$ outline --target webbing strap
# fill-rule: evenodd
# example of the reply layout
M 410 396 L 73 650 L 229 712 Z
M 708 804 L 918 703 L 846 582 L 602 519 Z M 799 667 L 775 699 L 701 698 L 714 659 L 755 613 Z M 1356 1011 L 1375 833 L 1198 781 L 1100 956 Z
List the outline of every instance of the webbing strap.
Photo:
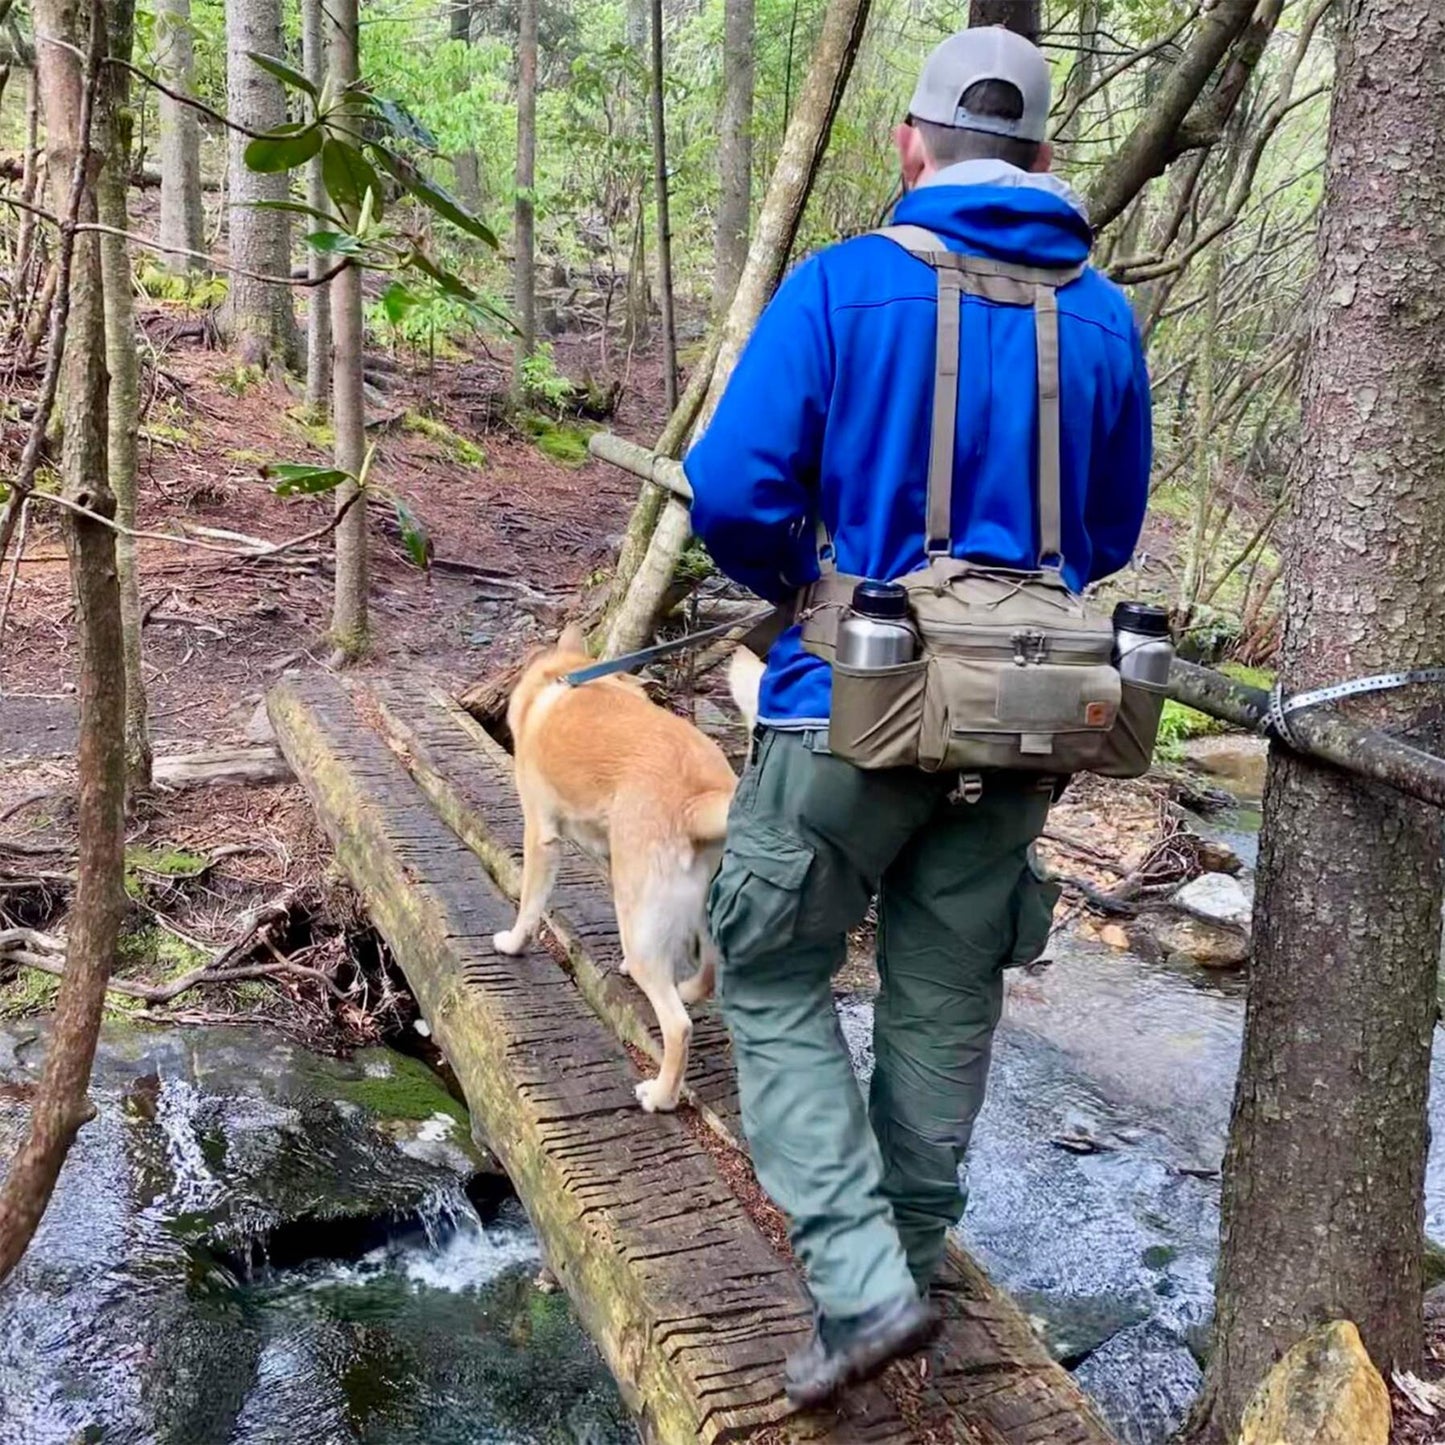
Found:
M 956 434 L 961 328 L 961 288 L 959 274 L 953 270 L 937 270 L 938 299 L 937 304 L 936 353 L 927 490 L 925 550 L 928 557 L 951 555 L 951 511 Z
M 1082 275 L 1083 266 L 1057 269 L 1036 268 L 950 252 L 938 237 L 923 227 L 909 225 L 882 228 L 875 232 L 899 245 L 934 269 L 937 279 L 938 311 L 926 521 L 926 550 L 930 556 L 952 554 L 951 515 L 960 364 L 961 296 L 965 292 L 999 304 L 1031 306 L 1035 313 L 1038 404 L 1038 509 L 1041 565 L 1062 569 L 1060 366 L 1056 289 Z
M 1038 388 L 1038 495 L 1040 542 L 1040 564 L 1062 568 L 1062 535 L 1060 381 L 1057 297 L 1053 286 L 1040 285 L 1035 288 L 1034 305 L 1036 329 Z

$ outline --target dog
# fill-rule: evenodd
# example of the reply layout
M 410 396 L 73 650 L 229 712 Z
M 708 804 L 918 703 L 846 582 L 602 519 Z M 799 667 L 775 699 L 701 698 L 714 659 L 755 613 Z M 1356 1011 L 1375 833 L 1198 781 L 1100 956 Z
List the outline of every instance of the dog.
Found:
M 692 1028 L 687 1006 L 707 1000 L 713 990 L 718 959 L 705 920 L 708 889 L 722 853 L 736 778 L 721 748 L 690 723 L 651 702 L 637 678 L 617 673 L 573 688 L 561 679 L 591 663 L 581 631 L 570 626 L 553 647 L 528 662 L 509 700 L 507 720 L 514 741 L 515 777 L 524 817 L 523 876 L 515 926 L 492 939 L 497 951 L 514 956 L 524 951 L 536 933 L 556 878 L 560 840 L 571 840 L 608 867 L 624 957 L 622 969 L 643 989 L 663 1036 L 663 1060 L 658 1077 L 638 1084 L 636 1096 L 646 1112 L 675 1110 L 684 1080 Z M 729 687 L 752 736 L 763 662 L 740 648 L 729 665 Z

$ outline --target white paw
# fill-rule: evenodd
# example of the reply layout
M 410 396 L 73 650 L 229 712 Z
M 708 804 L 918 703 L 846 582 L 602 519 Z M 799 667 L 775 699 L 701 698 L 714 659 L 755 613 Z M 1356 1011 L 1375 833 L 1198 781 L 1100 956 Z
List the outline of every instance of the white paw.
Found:
M 619 963 L 617 969 L 618 973 L 624 976 L 630 976 L 630 968 L 627 960 L 624 957 Z
M 513 929 L 495 934 L 492 941 L 494 949 L 500 953 L 514 956 L 519 955 L 525 951 L 528 941 L 526 934 Z
M 669 1112 L 676 1109 L 678 1101 L 676 1093 L 670 1095 L 661 1088 L 659 1080 L 654 1079 L 640 1082 L 634 1090 L 643 1110 L 650 1113 L 657 1112 Z

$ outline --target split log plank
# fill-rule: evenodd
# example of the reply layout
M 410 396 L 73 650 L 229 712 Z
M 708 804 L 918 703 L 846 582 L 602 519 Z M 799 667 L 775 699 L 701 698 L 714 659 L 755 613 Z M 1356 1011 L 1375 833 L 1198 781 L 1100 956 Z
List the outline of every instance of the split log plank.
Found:
M 987 1439 L 1022 1445 L 1106 1445 L 1113 1439 L 1068 1374 L 1052 1361 L 1020 1310 L 966 1253 L 951 1242 L 938 1290 L 947 1324 L 932 1357 L 927 1397 Z M 438 812 L 483 861 L 500 888 L 515 898 L 520 882 L 522 823 L 509 756 L 466 712 L 440 690 L 424 683 L 385 678 L 369 680 L 379 719 L 395 750 Z M 578 851 L 569 848 L 548 913 L 548 926 L 565 946 L 580 989 L 615 1033 L 660 1063 L 661 1048 L 650 1006 L 632 981 L 615 971 L 622 952 L 604 872 Z M 695 1023 L 689 1067 L 689 1088 L 702 1116 L 734 1147 L 743 1147 L 730 1045 L 715 1008 L 693 1009 Z
M 996 1445 L 997 1437 L 972 1428 L 940 1393 L 920 1402 L 907 1423 L 878 1382 L 848 1392 L 836 1411 L 791 1414 L 780 1391 L 782 1360 L 811 1329 L 810 1304 L 791 1264 L 770 1247 L 705 1152 L 674 1117 L 642 1113 L 632 1092 L 636 1076 L 619 1041 L 549 956 L 502 957 L 489 944 L 493 933 L 510 925 L 512 910 L 471 849 L 442 821 L 396 755 L 369 725 L 343 681 L 319 676 L 281 684 L 267 702 L 282 747 L 309 795 L 338 857 L 408 978 L 439 1045 L 456 1072 L 484 1141 L 499 1158 L 533 1221 L 551 1266 L 599 1346 L 647 1442 L 806 1441 L 884 1445 L 946 1440 L 961 1445 Z M 987 1392 L 997 1383 L 985 1372 L 970 1387 Z M 1060 1433 L 1037 1440 L 1096 1439 Z

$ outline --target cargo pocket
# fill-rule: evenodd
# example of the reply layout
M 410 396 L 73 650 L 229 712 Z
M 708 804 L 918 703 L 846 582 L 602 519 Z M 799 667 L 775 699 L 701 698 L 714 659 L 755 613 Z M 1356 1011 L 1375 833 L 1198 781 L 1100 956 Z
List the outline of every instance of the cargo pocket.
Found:
M 1127 778 L 1142 776 L 1151 764 L 1164 702 L 1163 694 L 1124 681 L 1122 687 L 1121 702 L 1115 722 L 1103 740 L 1100 754 L 1096 761 L 1084 765 L 1088 770 L 1104 776 Z
M 773 953 L 793 942 L 805 884 L 815 856 L 806 844 L 766 825 L 747 821 L 729 839 L 719 872 L 714 880 L 709 897 L 709 920 L 712 937 L 724 956 L 725 968 L 744 966 L 752 959 Z
M 917 765 L 927 662 L 921 659 L 883 668 L 858 669 L 835 663 L 832 670 L 832 698 L 829 728 L 829 751 L 863 768 L 877 769 Z
M 1062 891 L 1058 883 L 1049 878 L 1030 846 L 1027 862 L 1014 892 L 1012 901 L 1014 930 L 1013 947 L 1004 962 L 1003 967 L 1020 967 L 1037 961 L 1047 948 L 1052 929 L 1053 912 Z

